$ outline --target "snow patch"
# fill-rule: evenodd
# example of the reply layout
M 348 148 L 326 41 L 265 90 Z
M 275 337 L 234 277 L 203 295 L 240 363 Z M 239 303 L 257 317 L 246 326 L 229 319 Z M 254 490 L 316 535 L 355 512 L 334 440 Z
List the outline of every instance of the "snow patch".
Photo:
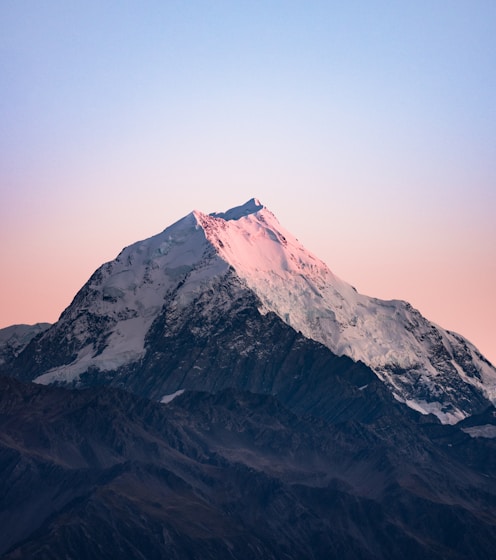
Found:
M 441 403 L 436 401 L 430 402 L 423 400 L 404 399 L 404 403 L 408 406 L 424 415 L 432 414 L 438 417 L 441 422 L 445 424 L 455 424 L 467 417 L 469 415 L 458 409 L 452 409 L 447 411 L 445 406 Z
M 238 220 L 250 214 L 256 213 L 264 208 L 260 201 L 256 198 L 249 199 L 249 201 L 242 205 L 231 209 L 225 212 L 213 213 L 209 216 L 226 220 Z
M 180 389 L 171 394 L 164 395 L 161 399 L 160 401 L 162 404 L 166 404 L 169 403 L 175 398 L 180 395 L 184 393 L 184 389 Z
M 472 427 L 462 428 L 462 430 L 473 438 L 481 437 L 484 438 L 496 438 L 496 425 L 486 424 L 488 425 L 476 426 Z

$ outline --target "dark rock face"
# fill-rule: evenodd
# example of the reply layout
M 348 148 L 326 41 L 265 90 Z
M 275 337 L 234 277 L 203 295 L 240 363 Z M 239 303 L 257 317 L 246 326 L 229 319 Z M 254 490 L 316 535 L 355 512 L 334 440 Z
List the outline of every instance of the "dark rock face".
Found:
M 495 440 L 470 437 L 457 427 L 447 426 L 388 401 L 360 421 L 346 413 L 331 420 L 293 413 L 275 397 L 227 389 L 212 393 L 187 391 L 165 406 L 109 387 L 76 391 L 21 383 L 13 379 L 0 378 L 0 552 L 1 558 L 102 558 L 305 559 L 490 558 L 494 550 L 496 529 Z M 349 387 L 349 402 L 367 392 Z

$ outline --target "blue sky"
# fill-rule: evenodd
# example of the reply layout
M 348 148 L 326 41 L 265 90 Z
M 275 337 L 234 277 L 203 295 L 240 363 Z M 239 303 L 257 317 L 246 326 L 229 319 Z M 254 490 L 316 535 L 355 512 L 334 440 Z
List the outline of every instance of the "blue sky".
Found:
M 307 247 L 324 259 L 334 272 L 370 296 L 407 299 L 431 320 L 466 335 L 494 362 L 496 358 L 496 219 L 496 2 L 479 0 L 304 2 L 175 2 L 18 1 L 4 1 L 0 6 L 0 128 L 0 227 L 3 276 L 0 282 L 0 327 L 17 322 L 54 321 L 96 267 L 115 256 L 124 245 L 156 233 L 194 208 L 208 212 L 224 210 L 258 196 Z

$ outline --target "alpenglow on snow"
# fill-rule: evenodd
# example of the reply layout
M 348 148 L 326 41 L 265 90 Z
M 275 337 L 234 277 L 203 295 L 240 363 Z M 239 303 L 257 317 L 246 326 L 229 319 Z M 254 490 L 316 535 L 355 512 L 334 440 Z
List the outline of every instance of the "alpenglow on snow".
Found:
M 274 313 L 285 323 L 308 338 L 321 343 L 338 356 L 345 356 L 368 365 L 391 391 L 397 400 L 424 414 L 433 413 L 444 423 L 455 423 L 471 413 L 469 402 L 472 394 L 496 402 L 496 370 L 466 338 L 431 323 L 407 302 L 397 300 L 385 301 L 360 294 L 350 285 L 334 275 L 324 262 L 303 247 L 295 237 L 281 226 L 275 216 L 256 198 L 243 205 L 220 213 L 206 214 L 195 210 L 157 235 L 125 248 L 116 259 L 100 267 L 83 287 L 55 325 L 39 337 L 38 344 L 61 331 L 67 344 L 65 363 L 37 372 L 35 381 L 39 383 L 78 383 L 89 370 L 107 374 L 140 362 L 147 351 L 145 340 L 151 327 L 172 299 L 177 313 L 218 283 L 220 277 L 230 271 L 257 297 L 259 314 Z M 227 309 L 230 304 L 228 299 L 222 303 Z M 90 335 L 97 328 L 99 336 Z

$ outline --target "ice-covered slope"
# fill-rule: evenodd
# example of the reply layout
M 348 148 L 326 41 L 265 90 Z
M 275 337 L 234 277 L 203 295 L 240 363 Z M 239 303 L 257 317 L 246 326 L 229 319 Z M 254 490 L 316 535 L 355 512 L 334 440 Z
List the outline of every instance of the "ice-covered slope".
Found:
M 407 303 L 400 301 L 384 301 L 359 294 L 354 288 L 334 275 L 323 262 L 304 248 L 293 235 L 282 227 L 273 214 L 255 198 L 243 205 L 225 212 L 208 215 L 195 211 L 154 237 L 127 247 L 115 260 L 102 266 L 92 277 L 52 329 L 61 329 L 68 348 L 65 361 L 38 377 L 38 382 L 71 381 L 90 368 L 106 372 L 139 361 L 145 354 L 145 337 L 153 322 L 170 302 L 181 310 L 217 283 L 227 271 L 232 271 L 240 281 L 258 296 L 260 313 L 274 312 L 286 323 L 307 337 L 322 343 L 335 353 L 363 361 L 390 387 L 397 399 L 420 411 L 434 413 L 444 422 L 454 422 L 466 416 L 470 408 L 471 393 L 481 393 L 494 402 L 496 395 L 496 371 L 468 341 L 429 322 Z
M 323 262 L 304 248 L 293 235 L 281 226 L 273 214 L 255 199 L 245 205 L 224 214 L 197 215 L 202 227 L 219 254 L 234 267 L 237 273 L 258 296 L 263 303 L 262 311 L 274 311 L 288 324 L 306 336 L 322 343 L 339 355 L 345 355 L 368 364 L 391 388 L 397 399 L 422 412 L 432 412 L 445 422 L 454 422 L 466 416 L 462 405 L 458 402 L 467 384 L 474 386 L 494 402 L 496 395 L 496 371 L 467 340 L 428 321 L 408 303 L 396 300 L 385 301 L 360 294 L 351 286 L 334 275 Z

